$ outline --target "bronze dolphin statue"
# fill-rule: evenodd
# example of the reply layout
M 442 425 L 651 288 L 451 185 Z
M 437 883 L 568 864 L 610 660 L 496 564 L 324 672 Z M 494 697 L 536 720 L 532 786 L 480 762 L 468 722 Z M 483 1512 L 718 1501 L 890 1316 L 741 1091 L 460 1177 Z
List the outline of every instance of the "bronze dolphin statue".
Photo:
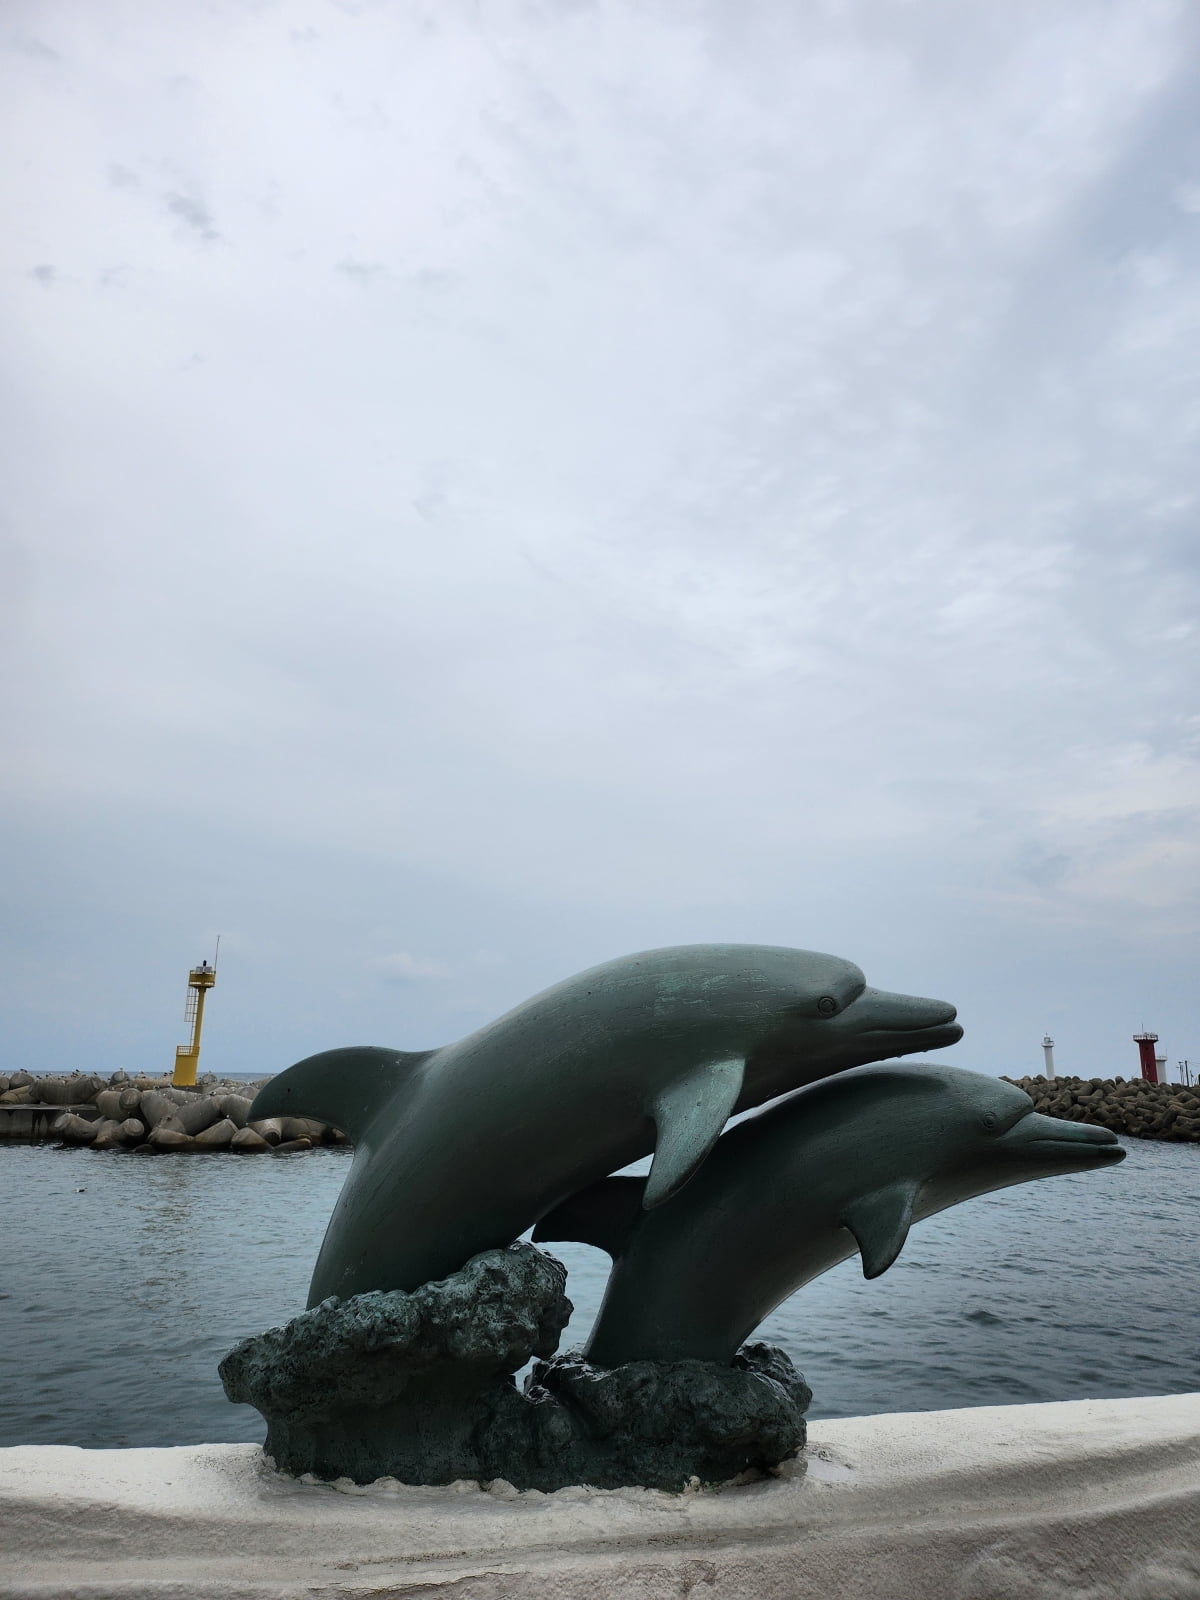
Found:
M 328 1227 L 312 1280 L 308 1304 L 375 1290 L 411 1290 L 454 1271 L 482 1250 L 507 1245 L 574 1191 L 653 1151 L 655 1157 L 639 1203 L 656 1207 L 684 1184 L 711 1150 L 729 1116 L 820 1078 L 863 1063 L 951 1044 L 962 1036 L 951 1004 L 870 989 L 857 965 L 834 956 L 773 946 L 692 944 L 633 954 L 571 977 L 454 1044 L 415 1054 L 367 1046 L 329 1051 L 297 1063 L 261 1088 L 248 1119 L 297 1114 L 342 1128 L 354 1144 L 353 1163 Z

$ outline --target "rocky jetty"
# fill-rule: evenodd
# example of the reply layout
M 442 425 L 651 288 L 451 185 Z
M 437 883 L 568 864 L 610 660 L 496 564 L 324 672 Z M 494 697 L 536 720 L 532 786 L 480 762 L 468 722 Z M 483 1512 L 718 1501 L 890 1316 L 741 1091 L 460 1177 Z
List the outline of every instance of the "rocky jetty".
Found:
M 203 1076 L 195 1090 L 176 1089 L 168 1078 L 114 1073 L 108 1079 L 92 1075 L 42 1076 L 22 1071 L 0 1075 L 0 1140 L 51 1142 L 105 1149 L 163 1152 L 174 1151 L 286 1152 L 347 1143 L 345 1135 L 315 1120 L 286 1117 L 247 1122 L 254 1094 L 267 1077 L 252 1084 Z M 1200 1088 L 1176 1083 L 1153 1085 L 1141 1079 L 1038 1076 L 1005 1079 L 1031 1095 L 1037 1110 L 1051 1116 L 1103 1126 L 1121 1136 L 1200 1144 Z
M 317 1120 L 285 1117 L 248 1121 L 253 1096 L 261 1085 L 203 1077 L 195 1089 L 176 1089 L 168 1078 L 134 1077 L 120 1070 L 107 1078 L 81 1074 L 37 1077 L 27 1072 L 0 1075 L 0 1139 L 79 1145 L 96 1149 L 159 1153 L 186 1151 L 230 1152 L 237 1154 L 300 1151 L 323 1145 L 347 1143 L 344 1135 Z
M 1179 1142 L 1200 1142 L 1200 1087 L 1190 1087 L 1177 1083 L 1153 1085 L 1141 1079 L 1060 1077 L 1050 1079 L 1041 1076 L 1006 1079 L 1029 1094 L 1039 1112 L 1055 1117 L 1102 1126 L 1119 1135 L 1145 1139 Z

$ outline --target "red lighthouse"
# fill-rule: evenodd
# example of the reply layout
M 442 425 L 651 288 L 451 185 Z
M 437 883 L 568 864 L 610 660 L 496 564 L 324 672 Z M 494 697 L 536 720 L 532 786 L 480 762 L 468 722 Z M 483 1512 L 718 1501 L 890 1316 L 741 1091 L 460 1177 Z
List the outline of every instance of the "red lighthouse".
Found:
M 1153 1084 L 1157 1084 L 1159 1080 L 1154 1048 L 1159 1036 L 1152 1032 L 1143 1032 L 1132 1037 L 1138 1045 L 1139 1051 L 1141 1075 L 1143 1079 Z

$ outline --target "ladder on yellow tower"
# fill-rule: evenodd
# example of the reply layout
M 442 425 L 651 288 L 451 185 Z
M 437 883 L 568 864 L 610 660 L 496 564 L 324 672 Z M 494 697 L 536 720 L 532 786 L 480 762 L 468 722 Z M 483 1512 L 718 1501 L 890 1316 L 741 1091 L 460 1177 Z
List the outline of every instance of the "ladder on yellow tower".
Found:
M 176 1047 L 173 1085 L 177 1087 L 194 1087 L 197 1082 L 205 998 L 209 989 L 216 984 L 216 955 L 211 967 L 206 960 L 189 972 L 187 998 L 185 1008 L 185 1025 L 191 1029 L 190 1043 Z

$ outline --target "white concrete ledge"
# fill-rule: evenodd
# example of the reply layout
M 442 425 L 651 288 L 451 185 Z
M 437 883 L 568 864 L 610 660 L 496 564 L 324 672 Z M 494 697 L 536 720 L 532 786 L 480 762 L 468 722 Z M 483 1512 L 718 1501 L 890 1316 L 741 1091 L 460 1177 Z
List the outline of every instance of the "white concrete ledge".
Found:
M 711 1600 L 973 1600 L 1200 1600 L 1200 1394 L 1159 1398 L 986 1408 L 813 1423 L 807 1457 L 770 1481 L 674 1496 L 653 1491 L 568 1489 L 549 1495 L 462 1484 L 443 1489 L 405 1487 L 386 1480 L 365 1489 L 297 1483 L 274 1474 L 253 1445 L 105 1451 L 45 1446 L 0 1448 L 0 1595 L 7 1600 L 148 1596 L 187 1600 L 272 1600 L 286 1596 L 453 1596 L 455 1600 L 601 1600 L 664 1600 L 693 1595 Z

